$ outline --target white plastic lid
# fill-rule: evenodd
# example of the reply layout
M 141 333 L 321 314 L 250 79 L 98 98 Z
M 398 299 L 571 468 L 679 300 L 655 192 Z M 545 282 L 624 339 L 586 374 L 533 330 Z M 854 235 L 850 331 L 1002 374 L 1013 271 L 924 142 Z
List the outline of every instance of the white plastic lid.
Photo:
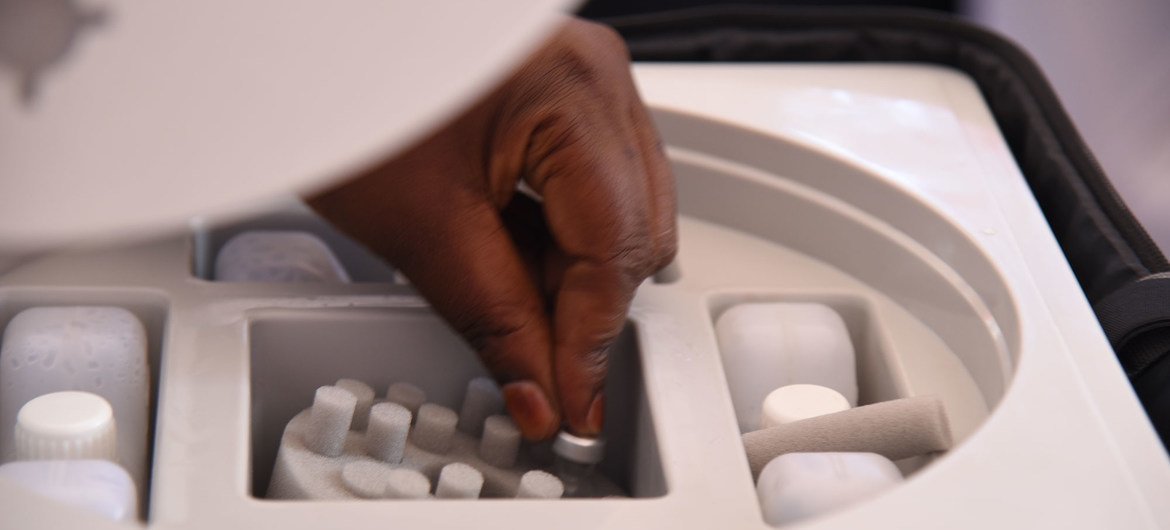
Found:
M 761 429 L 793 422 L 826 414 L 848 410 L 850 406 L 849 402 L 842 394 L 831 388 L 810 384 L 795 384 L 778 388 L 767 395 L 762 406 Z
M 116 460 L 116 430 L 112 407 L 103 397 L 91 393 L 76 391 L 66 391 L 42 395 L 29 401 L 19 410 L 15 432 L 15 444 L 17 460 L 96 459 Z

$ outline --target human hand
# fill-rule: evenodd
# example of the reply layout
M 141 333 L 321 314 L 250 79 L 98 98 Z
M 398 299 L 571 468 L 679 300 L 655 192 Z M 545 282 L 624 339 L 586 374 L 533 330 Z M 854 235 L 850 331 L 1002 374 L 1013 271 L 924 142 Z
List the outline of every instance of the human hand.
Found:
M 310 197 L 309 202 L 324 217 L 393 263 L 469 343 L 501 384 L 507 406 L 525 438 L 538 441 L 555 435 L 563 420 L 574 434 L 593 437 L 602 430 L 608 348 L 623 329 L 629 304 L 639 283 L 672 260 L 677 246 L 674 180 L 655 130 L 632 82 L 625 45 L 612 29 L 572 18 L 501 86 L 462 115 L 404 153 L 343 184 Z M 522 181 L 543 200 L 537 201 L 516 190 Z

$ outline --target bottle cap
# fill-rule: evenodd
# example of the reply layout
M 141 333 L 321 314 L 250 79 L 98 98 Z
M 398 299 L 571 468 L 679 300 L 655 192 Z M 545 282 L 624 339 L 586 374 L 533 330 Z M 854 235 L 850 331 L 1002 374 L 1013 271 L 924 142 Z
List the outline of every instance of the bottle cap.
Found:
M 794 384 L 781 387 L 769 393 L 763 401 L 762 408 L 761 428 L 767 428 L 850 409 L 850 403 L 841 393 L 828 387 L 810 384 Z
M 65 391 L 42 395 L 27 402 L 18 413 L 14 436 L 17 460 L 102 459 L 114 461 L 116 453 L 116 430 L 112 407 L 103 397 L 91 393 L 76 391 Z
M 553 445 L 553 451 L 557 456 L 573 462 L 585 464 L 594 464 L 599 462 L 604 458 L 605 441 L 602 437 L 592 438 L 580 437 L 563 430 L 558 433 Z

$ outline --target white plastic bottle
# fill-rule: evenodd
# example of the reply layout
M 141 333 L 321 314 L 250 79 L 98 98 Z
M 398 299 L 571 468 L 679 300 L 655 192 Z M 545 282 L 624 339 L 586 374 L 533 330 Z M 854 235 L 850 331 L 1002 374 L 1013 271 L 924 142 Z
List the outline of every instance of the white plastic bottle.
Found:
M 57 501 L 87 509 L 114 520 L 132 520 L 138 513 L 137 489 L 131 476 L 116 462 L 117 429 L 112 407 L 104 398 L 88 392 L 65 391 L 46 394 L 29 401 L 18 412 L 13 444 L 19 461 L 0 465 L 0 478 L 7 479 L 30 491 Z
M 230 282 L 307 283 L 350 283 L 350 278 L 345 269 L 329 247 L 318 237 L 312 233 L 297 231 L 254 230 L 238 234 L 225 243 L 219 251 L 215 261 L 215 281 Z
M 136 518 L 138 511 L 137 490 L 131 477 L 123 468 L 107 460 L 31 460 L 8 463 L 0 466 L 0 480 L 7 480 L 29 491 L 59 502 L 91 511 L 116 521 L 129 521 Z
M 826 305 L 811 303 L 748 303 L 734 306 L 726 310 L 716 321 L 716 332 L 721 356 L 741 432 L 759 430 L 763 400 L 774 389 L 793 384 L 812 384 L 831 388 L 844 396 L 851 406 L 856 406 L 858 393 L 855 355 L 847 327 L 838 313 Z
M 841 509 L 855 503 L 871 498 L 901 482 L 903 478 L 895 464 L 885 457 L 872 453 L 789 453 L 775 458 L 764 467 L 757 482 L 757 493 L 765 521 L 770 525 L 778 526 Z
M 116 461 L 128 471 L 141 490 L 148 473 L 149 437 L 150 371 L 147 358 L 147 336 L 142 323 L 130 312 L 121 307 L 38 307 L 25 310 L 15 316 L 5 329 L 0 354 L 0 455 L 6 463 L 16 458 L 15 433 L 18 411 L 26 403 L 44 394 L 69 390 L 89 392 L 104 398 L 112 408 L 117 431 Z

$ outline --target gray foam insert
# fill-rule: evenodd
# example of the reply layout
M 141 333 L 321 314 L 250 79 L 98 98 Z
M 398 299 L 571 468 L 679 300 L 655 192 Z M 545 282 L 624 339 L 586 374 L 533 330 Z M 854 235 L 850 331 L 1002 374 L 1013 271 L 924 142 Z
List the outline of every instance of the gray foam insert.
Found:
M 953 442 L 945 410 L 938 396 L 917 396 L 878 403 L 751 432 L 743 435 L 744 446 L 754 479 L 772 459 L 783 454 L 797 452 L 871 452 L 896 460 L 950 449 Z
M 496 415 L 485 419 L 487 440 L 468 435 L 456 429 L 457 415 L 448 408 L 430 403 L 422 404 L 417 425 L 409 427 L 409 413 L 400 405 L 381 400 L 371 407 L 370 428 L 365 431 L 348 429 L 349 424 L 336 418 L 358 401 L 346 390 L 335 386 L 319 388 L 314 406 L 296 415 L 288 424 L 282 437 L 268 490 L 268 498 L 291 499 L 356 499 L 377 496 L 392 498 L 417 498 L 417 476 L 390 472 L 398 470 L 413 470 L 436 485 L 436 496 L 446 498 L 511 498 L 520 495 L 525 474 L 544 467 L 522 451 L 516 451 L 520 435 L 510 417 Z M 540 475 L 533 475 L 524 488 L 524 496 L 547 498 L 557 489 Z M 624 491 L 600 474 L 594 474 L 590 487 L 599 496 L 625 496 Z M 313 446 L 308 441 L 325 434 L 342 436 L 341 448 L 336 454 L 324 452 L 333 446 L 320 442 Z M 402 443 L 400 458 L 396 451 L 385 449 L 384 440 L 391 436 Z M 389 485 L 394 478 L 405 476 L 409 483 L 399 486 Z M 479 479 L 469 478 L 469 468 Z M 403 437 L 404 426 L 411 433 Z M 317 414 L 318 409 L 325 410 L 327 414 Z

